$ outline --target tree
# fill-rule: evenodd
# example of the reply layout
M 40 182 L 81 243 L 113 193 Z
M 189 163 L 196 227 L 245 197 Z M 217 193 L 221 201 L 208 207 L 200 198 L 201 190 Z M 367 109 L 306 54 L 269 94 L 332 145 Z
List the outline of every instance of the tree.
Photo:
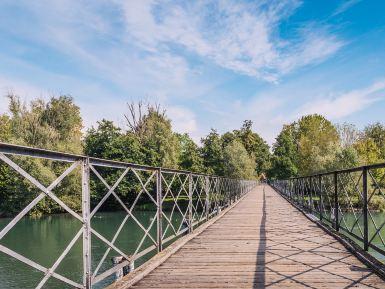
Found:
M 179 141 L 177 135 L 172 130 L 171 121 L 166 116 L 165 111 L 160 111 L 160 106 L 147 104 L 147 110 L 143 112 L 143 105 L 140 101 L 138 104 L 138 112 L 136 112 L 134 104 L 129 105 L 129 110 L 130 114 L 125 116 L 129 126 L 129 131 L 137 137 L 142 147 L 145 157 L 145 162 L 147 165 L 158 166 L 173 168 L 177 168 L 179 159 Z
M 112 121 L 103 120 L 98 123 L 97 129 L 93 127 L 87 131 L 84 141 L 84 148 L 85 152 L 88 156 L 133 163 L 145 164 L 145 156 L 138 138 L 131 132 L 124 132 L 118 127 L 114 125 Z M 136 196 L 136 192 L 140 191 L 140 187 L 136 178 L 132 173 L 127 173 L 124 179 L 123 178 L 115 190 L 126 203 L 132 201 Z M 96 203 L 105 195 L 105 186 L 96 178 L 91 175 L 91 202 Z M 110 185 L 114 184 L 124 171 L 111 168 L 97 168 L 98 171 L 106 181 Z M 102 209 L 107 210 L 122 208 L 114 202 L 109 202 L 104 204 Z
M 255 159 L 256 167 L 255 169 L 258 175 L 259 175 L 267 171 L 270 167 L 270 158 L 271 156 L 268 144 L 256 133 L 252 131 L 252 121 L 248 120 L 245 120 L 240 130 L 234 130 L 233 133 L 236 138 L 241 141 L 247 152 L 248 152 L 249 156 Z
M 47 102 L 41 99 L 36 99 L 27 104 L 21 102 L 19 96 L 8 94 L 10 115 L 2 115 L 0 119 L 0 136 L 2 140 L 16 144 L 76 153 L 82 153 L 81 133 L 82 121 L 79 108 L 74 103 L 72 98 L 68 96 L 53 97 Z M 36 188 L 3 163 L 0 166 L 1 191 L 0 198 L 0 214 L 11 215 L 19 211 L 36 196 L 37 192 Z M 43 159 L 23 157 L 19 156 L 12 159 L 16 162 L 44 185 L 48 185 L 63 172 L 68 165 L 58 161 L 50 161 Z M 57 196 L 75 211 L 81 211 L 81 186 L 76 180 L 80 173 L 79 170 L 75 170 L 70 175 L 63 179 L 54 192 Z M 45 213 L 56 213 L 64 210 L 50 198 L 45 198 L 36 205 L 30 214 L 38 215 Z
M 177 134 L 180 144 L 180 153 L 179 166 L 181 169 L 199 173 L 204 172 L 203 161 L 202 157 L 201 157 L 199 148 L 195 142 L 190 138 L 188 134 Z
M 135 163 L 144 164 L 144 155 L 139 140 L 131 133 L 123 133 L 121 129 L 115 126 L 112 121 L 108 121 L 104 119 L 98 123 L 98 127 L 89 129 L 86 134 L 84 141 L 84 150 L 86 155 L 94 157 Z
M 333 170 L 338 170 L 352 168 L 358 166 L 360 162 L 359 161 L 359 157 L 356 149 L 352 146 L 348 147 L 341 147 L 336 150 L 334 160 L 328 164 L 327 165 L 326 169 L 330 171 Z
M 224 171 L 225 175 L 234 178 L 247 179 L 251 179 L 255 177 L 255 160 L 250 156 L 245 148 L 241 142 L 237 140 L 234 140 L 226 146 L 224 150 L 224 156 L 223 154 L 224 162 Z
M 11 130 L 11 120 L 9 116 L 5 114 L 1 115 L 0 116 L 0 141 L 4 142 L 8 142 L 11 138 L 12 135 Z
M 337 124 L 336 127 L 340 139 L 340 143 L 343 148 L 350 147 L 352 147 L 359 137 L 359 132 L 356 127 L 352 124 L 346 123 L 342 123 L 344 124 Z
M 273 153 L 271 169 L 269 171 L 269 176 L 274 178 L 283 179 L 298 175 L 297 174 L 298 172 L 297 164 L 296 166 L 298 156 L 297 151 L 296 141 L 294 137 L 294 129 L 293 125 L 285 125 L 279 135 L 277 136 L 276 141 L 273 146 Z
M 295 136 L 297 144 L 298 156 L 297 164 L 300 175 L 306 175 L 326 170 L 328 164 L 333 160 L 336 149 L 339 145 L 339 136 L 337 130 L 333 124 L 321 115 L 315 114 L 311 115 L 303 116 L 298 122 L 294 124 L 295 128 Z
M 360 161 L 361 165 L 368 165 L 376 163 L 380 158 L 381 151 L 380 150 L 373 139 L 372 138 L 368 138 L 362 137 L 360 140 L 355 143 L 354 147 L 356 150 L 358 154 Z
M 363 133 L 365 138 L 369 138 L 373 140 L 379 150 L 379 158 L 377 162 L 385 160 L 385 125 L 382 124 L 378 122 L 377 123 L 370 125 L 366 127 L 365 128 Z
M 223 175 L 224 173 L 223 143 L 220 136 L 216 130 L 212 129 L 206 137 L 201 139 L 202 145 L 201 151 L 203 160 L 204 166 L 206 170 L 206 173 L 210 174 Z

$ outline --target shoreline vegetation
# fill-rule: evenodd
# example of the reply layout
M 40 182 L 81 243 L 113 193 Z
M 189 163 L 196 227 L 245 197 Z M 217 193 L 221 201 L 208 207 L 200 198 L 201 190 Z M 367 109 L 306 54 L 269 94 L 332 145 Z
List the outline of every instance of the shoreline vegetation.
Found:
M 352 124 L 334 124 L 323 116 L 317 114 L 307 115 L 289 124 L 284 124 L 272 147 L 252 128 L 253 122 L 246 119 L 239 129 L 221 133 L 213 128 L 197 145 L 187 133 L 181 134 L 174 131 L 166 110 L 157 105 L 141 102 L 127 104 L 127 113 L 121 117 L 125 119 L 125 127 L 119 127 L 111 121 L 104 119 L 98 121 L 96 126 L 90 128 L 83 132 L 83 123 L 80 110 L 71 96 L 64 95 L 52 97 L 48 102 L 37 98 L 29 103 L 23 103 L 17 95 L 8 94 L 9 108 L 8 112 L 0 115 L 0 141 L 9 143 L 121 161 L 153 166 L 170 168 L 242 179 L 256 179 L 263 178 L 280 179 L 371 164 L 385 161 L 385 125 L 380 123 L 370 124 L 360 131 Z M 18 175 L 7 164 L 0 162 L 0 217 L 10 217 L 21 211 L 39 192 L 34 186 Z M 63 172 L 65 164 L 46 160 L 12 156 L 11 159 L 27 171 L 44 185 L 48 185 Z M 79 212 L 81 208 L 81 197 L 80 170 L 75 169 L 53 192 L 73 210 Z M 125 202 L 130 203 L 140 188 L 133 180 L 133 176 L 129 176 L 117 187 L 117 193 L 121 195 Z M 61 207 L 48 198 L 44 198 L 29 214 L 36 217 L 48 214 L 63 213 Z M 96 203 L 105 193 L 107 188 L 96 179 L 91 179 L 91 202 Z M 374 209 L 385 212 L 385 198 L 378 189 L 371 201 Z M 378 169 L 372 175 L 383 191 L 385 169 Z M 107 183 L 112 184 L 117 180 L 119 171 L 103 170 Z M 108 211 L 117 208 L 118 204 L 108 201 L 103 210 Z M 358 200 L 358 193 L 351 190 L 349 194 L 352 200 Z M 144 199 L 139 205 L 145 205 Z

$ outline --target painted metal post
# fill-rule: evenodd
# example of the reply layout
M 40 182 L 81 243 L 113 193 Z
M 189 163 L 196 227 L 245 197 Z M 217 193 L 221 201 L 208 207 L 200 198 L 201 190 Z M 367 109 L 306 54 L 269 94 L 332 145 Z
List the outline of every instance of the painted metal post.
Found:
M 314 178 L 310 177 L 309 182 L 309 205 L 310 203 L 309 210 L 311 214 L 313 211 L 313 193 L 314 189 L 313 184 L 313 179 Z
M 205 197 L 206 214 L 206 220 L 210 219 L 209 218 L 210 211 L 209 213 L 210 205 L 210 196 L 208 188 L 208 178 L 209 177 L 205 176 L 205 184 L 204 182 L 205 188 L 205 195 L 206 199 Z
M 322 177 L 320 174 L 318 177 L 318 185 L 319 195 L 319 199 L 320 204 L 319 206 L 320 210 L 319 212 L 320 216 L 320 220 L 322 223 L 323 217 L 323 206 L 322 189 Z
M 90 175 L 89 158 L 84 158 L 82 161 L 82 168 L 81 166 L 82 174 L 82 207 L 83 229 L 83 285 L 85 289 L 92 289 L 91 276 L 92 276 L 91 271 L 91 235 L 90 212 L 90 185 L 89 187 L 90 180 Z
M 156 189 L 157 199 L 157 246 L 158 252 L 161 252 L 163 248 L 162 243 L 162 237 L 163 233 L 162 226 L 162 173 L 161 168 L 158 168 L 157 173 Z
M 337 172 L 334 172 L 334 216 L 335 220 L 334 225 L 336 231 L 339 231 L 339 212 L 338 195 L 338 177 Z
M 189 213 L 188 211 L 189 217 L 189 232 L 191 233 L 193 230 L 193 213 L 192 204 L 193 192 L 192 183 L 193 181 L 192 174 L 190 171 L 188 178 L 189 176 L 189 203 L 188 207 Z
M 368 227 L 368 197 L 367 178 L 368 171 L 367 167 L 364 167 L 363 170 L 363 207 L 364 235 L 364 250 L 367 251 L 368 251 L 369 244 Z
M 304 179 L 302 178 L 300 178 L 300 190 L 302 199 L 301 203 L 302 201 L 302 208 L 305 208 L 305 192 Z

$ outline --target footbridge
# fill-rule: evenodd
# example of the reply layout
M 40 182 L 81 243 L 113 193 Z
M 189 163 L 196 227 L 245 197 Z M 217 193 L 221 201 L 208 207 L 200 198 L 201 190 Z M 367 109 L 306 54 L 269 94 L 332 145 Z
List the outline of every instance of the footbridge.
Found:
M 265 185 L 251 180 L 240 180 L 171 169 L 154 167 L 12 145 L 1 143 L 0 148 L 0 197 L 4 198 L 1 192 L 20 191 L 24 193 L 14 196 L 16 201 L 13 216 L 4 215 L 0 220 L 0 288 L 81 288 L 85 289 L 98 288 L 118 289 L 133 288 L 385 288 L 383 232 L 385 220 L 381 211 L 371 206 L 374 196 L 377 204 L 382 192 L 382 180 L 374 170 L 383 169 L 385 165 L 372 168 L 366 167 L 317 176 L 277 181 Z M 49 207 L 52 214 L 37 218 L 29 216 Z

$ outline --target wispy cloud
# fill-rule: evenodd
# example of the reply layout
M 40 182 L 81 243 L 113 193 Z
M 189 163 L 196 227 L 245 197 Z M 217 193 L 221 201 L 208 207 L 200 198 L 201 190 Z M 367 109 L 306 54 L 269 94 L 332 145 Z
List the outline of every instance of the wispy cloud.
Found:
M 335 16 L 343 13 L 355 5 L 362 1 L 363 0 L 345 0 L 347 1 L 342 1 L 340 5 L 336 8 L 332 15 L 333 16 Z
M 239 127 L 244 119 L 254 120 L 256 130 L 271 142 L 284 121 L 293 116 L 292 111 L 297 109 L 298 105 L 288 108 L 284 107 L 290 97 L 304 99 L 314 88 L 304 91 L 305 84 L 300 81 L 288 89 L 284 88 L 285 77 L 300 68 L 320 63 L 335 55 L 346 43 L 332 27 L 319 19 L 312 19 L 285 26 L 292 16 L 300 10 L 303 1 L 294 0 L 234 1 L 230 0 L 184 1 L 141 0 L 119 1 L 98 0 L 89 3 L 73 0 L 51 1 L 47 0 L 18 2 L 6 0 L 0 4 L 0 32 L 12 39 L 23 40 L 15 42 L 23 53 L 8 52 L 9 62 L 2 57 L 5 52 L 0 49 L 0 75 L 10 77 L 2 82 L 13 88 L 22 95 L 28 90 L 33 97 L 43 94 L 49 89 L 74 95 L 77 103 L 81 106 L 86 126 L 90 126 L 103 117 L 119 122 L 123 117 L 127 100 L 147 97 L 151 101 L 160 103 L 166 108 L 176 130 L 180 132 L 189 132 L 197 140 L 212 127 L 224 131 Z M 339 96 L 318 100 L 319 107 L 325 110 L 337 102 Z M 311 103 L 308 107 L 301 107 L 301 111 L 312 111 Z M 12 74 L 7 71 L 7 67 L 17 67 Z M 280 92 L 270 93 L 270 87 L 276 88 Z M 19 17 L 15 17 L 9 11 L 17 11 Z M 245 86 L 238 85 L 242 80 Z
M 179 46 L 198 56 L 212 61 L 222 67 L 250 76 L 269 81 L 276 81 L 280 76 L 288 73 L 295 69 L 312 63 L 321 61 L 337 52 L 344 45 L 343 41 L 323 27 L 312 26 L 298 31 L 293 39 L 283 39 L 279 37 L 279 24 L 296 10 L 302 4 L 295 0 L 248 2 L 223 1 L 177 2 L 143 1 L 142 0 L 125 2 L 124 8 L 127 32 L 132 41 L 150 53 L 177 51 Z
M 317 113 L 334 120 L 348 116 L 354 113 L 365 109 L 374 103 L 385 98 L 385 80 L 381 80 L 376 82 L 365 88 L 354 90 L 331 97 L 323 97 L 309 102 L 300 107 L 294 116 L 299 117 L 303 115 Z

